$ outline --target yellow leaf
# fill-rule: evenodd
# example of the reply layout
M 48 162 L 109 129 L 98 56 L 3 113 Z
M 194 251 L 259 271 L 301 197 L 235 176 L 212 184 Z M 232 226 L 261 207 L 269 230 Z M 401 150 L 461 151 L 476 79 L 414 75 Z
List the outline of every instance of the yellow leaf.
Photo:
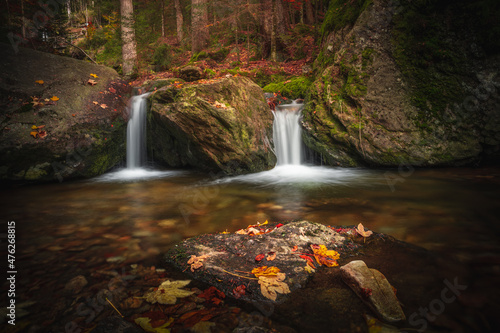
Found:
M 357 233 L 366 238 L 367 237 L 371 236 L 374 233 L 371 231 L 365 231 L 364 227 L 360 222 L 358 226 L 356 229 Z
M 310 274 L 314 273 L 315 271 L 316 270 L 308 265 L 307 264 L 304 268 L 304 270 Z
M 97 78 L 99 77 L 95 74 L 92 74 L 91 72 L 90 76 L 92 76 L 93 78 Z
M 179 280 L 177 281 L 166 281 L 161 284 L 156 291 L 149 292 L 144 295 L 145 300 L 153 304 L 157 302 L 161 304 L 175 304 L 178 298 L 186 297 L 191 295 L 195 292 L 182 289 L 179 289 L 190 283 L 190 280 Z
M 258 282 L 261 286 L 261 292 L 263 296 L 274 301 L 275 301 L 277 297 L 277 293 L 286 294 L 290 292 L 288 285 L 282 281 L 285 279 L 286 275 L 285 273 L 279 273 L 275 276 L 260 276 Z
M 49 99 L 53 101 L 57 101 L 60 99 L 58 97 L 54 95 L 54 96 Z
M 253 273 L 256 277 L 265 276 L 276 276 L 279 272 L 280 274 L 280 269 L 276 267 L 273 266 L 269 267 L 265 266 L 261 266 L 263 267 L 259 267 L 252 270 L 252 275 Z
M 30 134 L 31 135 L 35 138 L 38 136 L 38 132 L 37 131 L 34 131 L 30 132 Z
M 311 245 L 311 247 L 314 253 L 314 256 L 318 264 L 327 266 L 328 267 L 333 267 L 338 266 L 338 264 L 336 260 L 340 257 L 339 253 L 333 250 L 328 250 L 325 245 Z
M 35 125 L 34 124 L 31 128 L 34 130 L 36 130 L 38 127 Z
M 154 328 L 151 326 L 150 321 L 151 319 L 147 317 L 140 317 L 135 319 L 135 323 L 137 324 L 147 332 L 158 333 L 170 333 L 170 329 L 165 328 L 169 326 L 174 320 L 173 318 L 169 318 L 169 320 L 164 324 L 158 327 Z
M 44 81 L 42 80 L 39 80 L 35 81 L 35 82 L 41 85 L 45 84 L 44 83 Z

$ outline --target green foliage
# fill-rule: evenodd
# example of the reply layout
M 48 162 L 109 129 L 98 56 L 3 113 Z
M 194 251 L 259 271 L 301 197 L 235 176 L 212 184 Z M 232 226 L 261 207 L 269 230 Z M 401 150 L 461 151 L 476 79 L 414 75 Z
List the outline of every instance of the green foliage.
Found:
M 293 99 L 302 98 L 306 98 L 310 89 L 310 87 L 313 82 L 312 78 L 300 76 L 299 77 L 295 77 L 285 81 L 277 83 L 271 83 L 265 86 L 263 89 L 266 92 L 272 92 L 281 93 L 282 96 Z
M 162 71 L 167 70 L 170 66 L 172 59 L 172 53 L 168 44 L 162 44 L 155 48 L 155 50 L 153 56 L 153 64 L 155 67 L 155 71 Z
M 208 53 L 204 51 L 200 51 L 199 53 L 195 54 L 191 57 L 190 62 L 194 62 L 205 59 L 209 57 Z
M 332 31 L 336 31 L 341 29 L 349 25 L 353 25 L 359 16 L 372 2 L 372 0 L 353 0 L 349 1 L 341 0 L 331 0 L 325 18 L 321 27 L 321 34 L 323 37 Z
M 216 72 L 208 68 L 206 68 L 204 72 L 207 77 L 210 78 L 214 78 L 216 76 Z

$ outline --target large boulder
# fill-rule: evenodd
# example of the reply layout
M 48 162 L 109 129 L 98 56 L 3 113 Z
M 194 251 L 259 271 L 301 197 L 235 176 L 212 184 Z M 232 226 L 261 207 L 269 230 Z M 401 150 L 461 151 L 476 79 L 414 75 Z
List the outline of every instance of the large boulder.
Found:
M 125 142 L 126 118 L 123 113 L 126 103 L 123 98 L 128 90 L 128 85 L 124 83 L 113 69 L 83 61 L 22 48 L 17 53 L 9 46 L 3 44 L 0 48 L 0 71 L 1 75 L 0 86 L 1 97 L 0 130 L 0 181 L 60 181 L 71 178 L 96 176 L 105 172 L 124 159 L 125 152 Z
M 315 64 L 318 74 L 304 111 L 303 126 L 306 145 L 320 153 L 327 164 L 348 166 L 363 165 L 399 166 L 404 165 L 423 166 L 456 165 L 474 162 L 486 157 L 495 158 L 499 157 L 500 137 L 500 77 L 497 73 L 500 66 L 499 48 L 491 45 L 499 38 L 490 38 L 489 44 L 484 42 L 486 34 L 492 37 L 495 32 L 487 26 L 483 27 L 478 15 L 494 15 L 490 13 L 481 13 L 479 7 L 469 7 L 462 1 L 428 5 L 426 1 L 407 2 L 378 0 L 368 1 L 359 0 L 348 6 L 339 1 L 332 1 L 322 28 L 324 32 L 323 48 Z M 462 15 L 465 9 L 469 15 Z
M 265 100 L 263 90 L 246 77 L 231 77 L 192 84 L 173 82 L 155 91 L 149 98 L 151 107 L 148 117 L 148 154 L 157 162 L 172 167 L 184 167 L 189 166 L 211 171 L 222 171 L 227 174 L 235 174 L 262 171 L 274 166 L 276 159 L 271 149 L 272 127 L 273 116 Z

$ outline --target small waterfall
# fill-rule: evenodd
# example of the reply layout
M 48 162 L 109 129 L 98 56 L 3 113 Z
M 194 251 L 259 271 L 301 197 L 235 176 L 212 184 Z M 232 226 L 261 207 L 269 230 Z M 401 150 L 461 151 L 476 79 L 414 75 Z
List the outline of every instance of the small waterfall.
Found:
M 140 168 L 146 161 L 146 129 L 147 97 L 149 93 L 132 97 L 129 107 L 129 113 L 130 117 L 128 122 L 127 131 L 127 169 L 131 169 Z
M 303 163 L 302 152 L 302 132 L 300 124 L 301 111 L 304 105 L 294 102 L 291 104 L 277 106 L 275 111 L 273 111 L 274 116 L 273 131 L 273 138 L 275 145 L 275 151 L 277 158 L 277 165 L 299 165 Z

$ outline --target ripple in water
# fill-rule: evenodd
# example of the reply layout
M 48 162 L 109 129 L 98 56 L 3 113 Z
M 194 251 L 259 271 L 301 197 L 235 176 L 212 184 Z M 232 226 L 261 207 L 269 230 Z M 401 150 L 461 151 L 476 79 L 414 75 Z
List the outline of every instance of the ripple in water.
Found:
M 163 171 L 151 169 L 141 168 L 127 168 L 114 172 L 108 173 L 93 179 L 96 182 L 126 182 L 143 181 L 157 179 L 162 178 L 173 177 L 180 176 L 186 173 L 183 171 Z

